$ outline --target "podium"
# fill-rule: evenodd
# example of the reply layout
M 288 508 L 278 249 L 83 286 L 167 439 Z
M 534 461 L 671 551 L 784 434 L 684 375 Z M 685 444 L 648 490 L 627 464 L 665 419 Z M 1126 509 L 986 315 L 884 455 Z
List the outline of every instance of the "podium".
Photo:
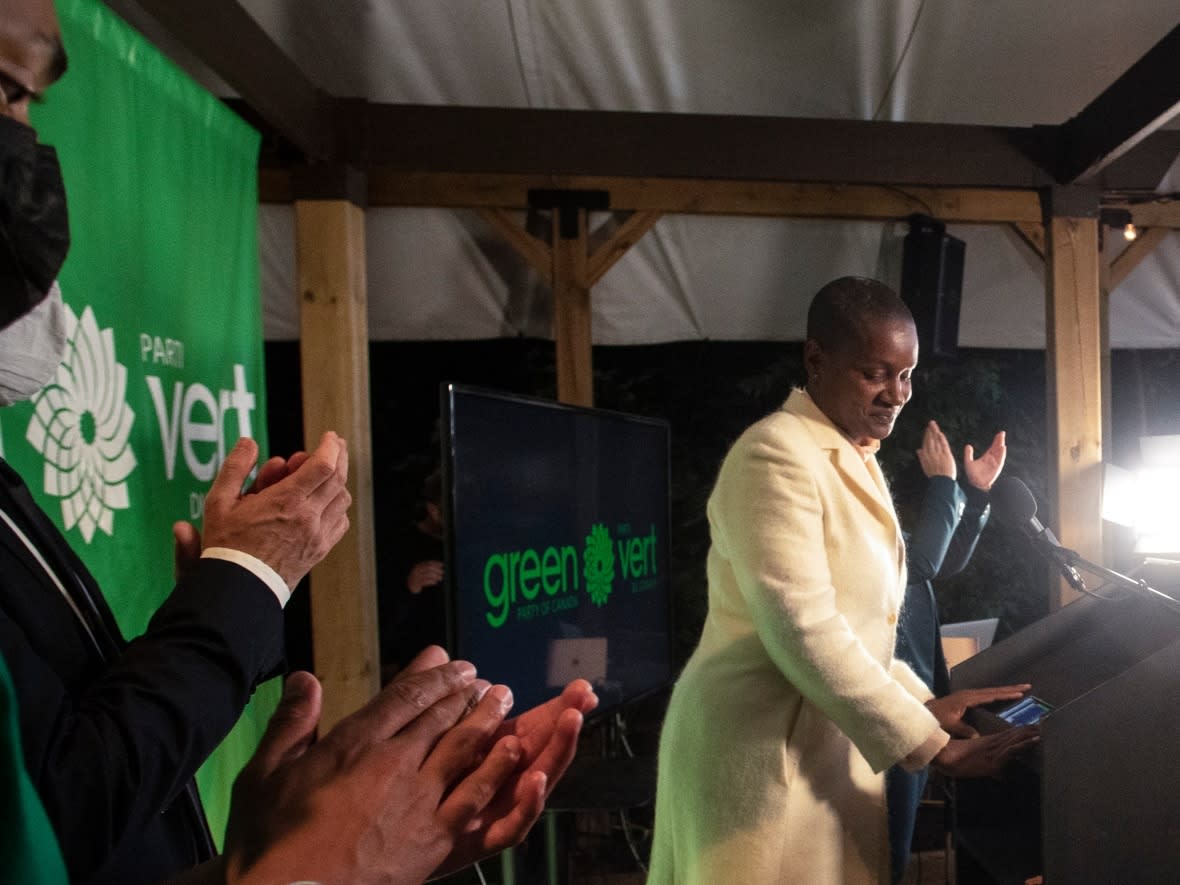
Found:
M 959 885 L 994 883 L 1021 885 L 1029 878 L 1043 873 L 1045 885 L 1131 885 L 1180 881 L 1180 765 L 1176 764 L 1180 734 L 1180 610 L 1142 593 L 1118 590 L 1108 599 L 1082 598 L 957 666 L 951 673 L 952 689 L 1030 682 L 1030 693 L 1053 708 L 1041 721 L 1041 743 L 1033 755 L 1012 765 L 1001 779 L 964 780 L 955 782 L 955 835 Z M 1010 701 L 972 711 L 972 723 L 982 734 L 1013 727 L 998 715 Z

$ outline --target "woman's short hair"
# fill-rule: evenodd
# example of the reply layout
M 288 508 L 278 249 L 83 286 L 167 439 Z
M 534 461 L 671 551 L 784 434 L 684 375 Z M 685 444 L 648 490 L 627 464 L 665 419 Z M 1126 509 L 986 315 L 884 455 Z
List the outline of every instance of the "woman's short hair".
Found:
M 829 282 L 816 293 L 808 309 L 806 334 L 807 338 L 816 340 L 823 349 L 830 352 L 851 343 L 860 342 L 866 327 L 880 323 L 899 320 L 913 323 L 913 316 L 904 302 L 890 287 L 879 281 L 865 277 L 847 276 Z

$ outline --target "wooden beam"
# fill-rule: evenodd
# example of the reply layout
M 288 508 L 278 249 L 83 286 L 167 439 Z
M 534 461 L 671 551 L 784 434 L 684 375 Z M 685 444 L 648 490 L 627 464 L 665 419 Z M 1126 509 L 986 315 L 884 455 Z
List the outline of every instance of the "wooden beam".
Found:
M 532 188 L 604 189 L 612 194 L 612 205 L 625 210 L 649 209 L 667 213 L 898 220 L 918 211 L 951 223 L 1002 223 L 1036 225 L 1042 221 L 1039 199 L 1035 191 L 1021 190 L 910 188 L 902 190 L 881 186 L 852 186 L 673 179 L 643 179 L 431 173 L 399 175 L 377 171 L 369 178 L 369 205 L 454 208 L 494 207 L 527 209 L 527 191 Z M 1130 211 L 1137 227 L 1180 229 L 1180 200 L 1162 196 L 1145 202 L 1105 199 L 1102 207 Z M 286 168 L 264 167 L 259 169 L 259 197 L 261 203 L 288 204 L 294 200 L 290 173 Z
M 1111 193 L 1155 192 L 1180 154 L 1180 130 L 1164 129 L 1151 134 L 1120 158 L 1104 168 L 1086 183 L 1095 185 Z
M 552 232 L 554 323 L 559 401 L 584 406 L 593 406 L 592 335 L 592 317 L 590 299 L 590 285 L 587 274 L 588 219 L 586 210 L 576 209 L 578 228 L 576 238 L 562 238 L 560 230 L 560 211 L 554 210 L 552 214 Z
M 332 102 L 274 42 L 253 17 L 235 0 L 107 0 L 109 6 L 126 17 L 146 14 L 226 82 L 278 132 L 312 159 L 326 159 L 335 149 L 335 113 Z
M 500 234 L 540 276 L 547 285 L 551 285 L 553 269 L 553 260 L 551 246 L 534 237 L 518 224 L 504 209 L 476 208 L 477 214 Z
M 1142 229 L 1137 237 L 1130 245 L 1111 262 L 1109 274 L 1109 285 L 1112 292 L 1124 281 L 1141 261 L 1153 252 L 1158 245 L 1172 232 L 1162 228 Z
M 1051 175 L 1030 157 L 1029 144 L 1051 157 L 1054 127 L 1036 129 L 873 121 L 720 115 L 371 104 L 349 110 L 364 117 L 349 128 L 367 133 L 363 155 L 350 159 L 372 172 L 471 172 L 528 174 L 541 169 L 556 175 L 702 178 L 706 179 L 1009 188 L 1032 188 L 1052 185 Z
M 704 179 L 1006 189 L 1051 186 L 1060 161 L 1060 126 L 998 127 L 901 122 L 661 113 L 487 108 L 358 103 L 339 114 L 351 132 L 364 134 L 349 149 L 370 173 L 442 172 L 531 174 L 539 170 L 562 176 Z M 1176 154 L 1180 133 L 1161 131 L 1142 139 L 1135 148 L 1101 170 L 1094 183 L 1126 191 L 1154 191 Z
M 712 214 L 874 220 L 901 220 L 918 211 L 949 223 L 1040 225 L 1042 218 L 1038 192 L 1027 190 L 821 185 L 777 182 L 716 181 L 664 178 L 640 179 L 574 176 L 431 173 L 396 174 L 378 170 L 370 176 L 369 203 L 374 206 L 461 208 L 491 207 L 526 209 L 528 190 L 539 188 L 608 190 L 614 208 L 628 210 L 648 209 L 669 214 Z M 1105 199 L 1102 207 L 1130 211 L 1137 227 L 1180 229 L 1180 201 L 1163 196 L 1143 202 Z M 288 170 L 266 166 L 259 170 L 260 202 L 286 204 L 294 200 Z
M 370 201 L 371 205 L 440 206 L 494 205 L 509 208 L 525 208 L 530 188 L 608 190 L 613 209 L 658 211 L 665 213 L 896 220 L 919 211 L 949 222 L 1041 222 L 1040 204 L 1035 191 L 914 188 L 897 189 L 889 187 L 663 178 L 619 178 L 615 177 L 429 174 L 390 175 L 379 169 L 370 178 Z
M 1062 126 L 1004 127 L 725 115 L 521 109 L 383 104 L 334 97 L 316 119 L 336 134 L 334 161 L 354 164 L 376 178 L 410 173 L 527 175 L 546 174 L 560 177 L 665 178 L 729 181 L 875 185 L 894 187 L 1021 189 L 1051 186 L 1061 161 Z M 1180 132 L 1158 130 L 1100 170 L 1092 183 L 1125 193 L 1154 191 L 1180 150 Z M 280 140 L 264 137 L 263 165 L 284 165 L 291 160 L 270 146 Z M 132 4 L 137 0 L 109 0 L 116 4 Z M 165 6 L 168 0 L 143 0 Z
M 1039 260 L 1044 261 L 1046 256 L 1045 233 L 1044 224 L 1035 223 L 1013 223 L 1011 227 L 1024 243 L 1032 250 Z
M 1110 201 L 1103 202 L 1104 208 L 1125 209 L 1131 213 L 1134 224 L 1141 228 L 1167 228 L 1180 231 L 1180 200 L 1165 198 L 1144 202 Z
M 662 216 L 660 212 L 652 210 L 638 210 L 621 216 L 617 214 L 612 217 L 612 221 L 596 232 L 589 245 L 591 250 L 588 261 L 588 281 L 591 286 L 598 282 L 615 263 L 649 231 Z
M 1126 153 L 1180 111 L 1180 79 L 1177 75 L 1177 60 L 1180 56 L 1180 25 L 1177 25 L 1146 54 L 1078 114 L 1063 125 L 1059 133 L 1062 155 L 1057 179 L 1062 182 L 1085 182 L 1093 179 L 1101 170 Z
M 1102 367 L 1103 325 L 1099 279 L 1098 218 L 1051 217 L 1046 224 L 1049 255 L 1046 306 L 1049 442 L 1048 460 L 1051 516 L 1055 517 L 1061 543 L 1093 561 L 1102 560 L 1101 482 L 1103 393 Z M 1073 600 L 1077 595 L 1059 578 L 1054 579 L 1049 603 L 1053 610 Z
M 609 191 L 612 210 L 647 210 L 670 214 L 701 214 L 880 220 L 898 220 L 920 212 L 950 223 L 1040 223 L 1043 217 L 1037 192 L 1029 190 L 967 189 L 838 185 L 668 178 L 634 178 L 583 176 L 437 173 L 393 173 L 379 168 L 370 174 L 369 205 L 459 208 L 490 207 L 527 209 L 529 189 L 577 189 Z M 272 172 L 260 176 L 262 202 L 288 202 L 290 192 L 282 173 Z
M 376 591 L 366 289 L 364 210 L 345 200 L 301 200 L 296 203 L 297 268 L 301 326 L 300 344 L 305 439 L 310 450 L 325 430 L 334 429 L 347 439 L 350 455 L 349 488 L 353 498 L 350 529 L 325 560 L 312 571 L 311 598 L 313 646 L 316 672 L 324 686 L 322 729 L 326 729 L 365 703 L 379 688 Z

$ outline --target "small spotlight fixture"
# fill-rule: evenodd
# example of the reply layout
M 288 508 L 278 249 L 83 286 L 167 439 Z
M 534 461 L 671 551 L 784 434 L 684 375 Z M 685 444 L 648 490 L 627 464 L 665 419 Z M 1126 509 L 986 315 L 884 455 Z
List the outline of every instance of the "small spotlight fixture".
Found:
M 1123 233 L 1124 239 L 1128 241 L 1132 241 L 1136 239 L 1138 235 L 1138 231 L 1134 224 L 1129 222 L 1124 226 Z

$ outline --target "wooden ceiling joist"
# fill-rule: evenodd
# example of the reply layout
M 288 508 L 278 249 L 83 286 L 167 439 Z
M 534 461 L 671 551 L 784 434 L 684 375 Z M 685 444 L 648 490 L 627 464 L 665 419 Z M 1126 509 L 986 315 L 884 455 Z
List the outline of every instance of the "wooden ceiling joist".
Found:
M 369 206 L 527 209 L 529 189 L 605 190 L 609 192 L 612 209 L 682 214 L 746 215 L 780 217 L 891 220 L 921 212 L 951 223 L 1041 223 L 1043 213 L 1035 190 L 948 189 L 920 187 L 858 186 L 664 178 L 623 178 L 490 174 L 424 173 L 397 174 L 378 169 L 369 175 Z M 260 172 L 260 197 L 263 203 L 291 202 L 290 176 L 283 170 L 265 169 Z
M 245 102 L 271 127 L 311 159 L 320 160 L 331 158 L 336 148 L 335 121 L 337 102 L 317 87 L 236 0 L 106 0 L 117 13 L 136 8 L 153 18 L 178 41 L 241 95 Z
M 1180 229 L 1180 200 L 1161 198 L 1156 200 L 1142 202 L 1108 201 L 1104 202 L 1104 208 L 1115 209 L 1127 209 L 1131 214 L 1133 223 L 1138 227 L 1147 228 L 1161 228 Z
M 697 179 L 874 185 L 903 187 L 1024 189 L 1082 180 L 1110 190 L 1153 191 L 1180 149 L 1180 132 L 1152 132 L 1180 109 L 1180 80 L 1173 74 L 1180 47 L 1179 25 L 1077 116 L 1064 125 L 1017 127 L 724 115 L 382 104 L 330 96 L 321 91 L 236 0 L 106 0 L 116 11 L 149 16 L 241 95 L 252 123 L 260 119 L 310 160 L 349 163 L 378 176 L 423 173 L 546 174 L 559 176 Z
M 346 160 L 378 174 L 444 173 L 547 174 L 566 176 L 697 179 L 1001 189 L 1035 188 L 1053 185 L 1063 137 L 1059 126 L 1007 127 L 751 116 L 401 105 L 353 102 L 337 111 L 340 129 L 362 136 L 350 139 Z M 1165 131 L 1137 141 L 1137 149 L 1106 165 L 1089 183 L 1108 189 L 1153 191 L 1180 150 L 1180 133 Z
M 1077 115 L 1059 128 L 1061 158 L 1057 176 L 1061 182 L 1087 182 L 1165 123 L 1180 110 L 1180 79 L 1177 75 L 1177 60 L 1180 56 L 1180 24 L 1125 73 Z
M 352 106 L 344 116 L 363 114 L 363 121 L 351 121 L 351 129 L 368 133 L 363 156 L 354 159 L 376 173 L 461 172 L 528 174 L 540 170 L 564 176 L 709 179 L 971 187 L 1024 188 L 1050 185 L 1053 179 L 1026 153 L 1029 145 L 1042 139 L 1040 131 L 1001 127 L 716 115 L 369 104 Z
M 957 208 L 960 203 L 976 206 L 991 199 L 963 198 L 966 191 L 1028 191 L 1053 186 L 1061 127 L 1009 128 L 953 125 L 680 114 L 380 105 L 357 100 L 333 100 L 330 105 L 340 151 L 336 159 L 364 169 L 370 174 L 370 205 L 399 205 L 527 207 L 519 181 L 531 187 L 593 187 L 572 182 L 612 181 L 612 208 L 707 214 L 794 215 L 800 217 L 866 218 L 862 205 L 869 188 L 895 189 L 894 204 L 909 203 L 901 212 L 893 205 L 878 216 L 899 218 L 917 211 L 950 221 L 1039 221 L 1034 215 L 1010 214 Z M 1147 137 L 1135 150 L 1105 168 L 1089 185 L 1136 196 L 1153 192 L 1180 150 L 1180 132 L 1164 131 Z M 287 202 L 281 173 L 288 168 L 285 159 L 263 156 L 262 201 Z M 888 197 L 872 197 L 875 204 L 890 202 Z

